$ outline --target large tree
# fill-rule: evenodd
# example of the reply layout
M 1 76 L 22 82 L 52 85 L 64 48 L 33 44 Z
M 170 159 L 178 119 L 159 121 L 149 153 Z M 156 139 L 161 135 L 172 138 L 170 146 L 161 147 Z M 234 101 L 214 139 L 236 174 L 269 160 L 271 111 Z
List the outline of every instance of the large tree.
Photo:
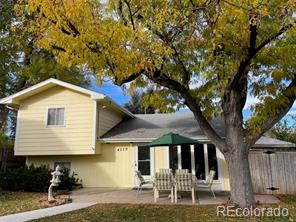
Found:
M 155 113 L 155 111 L 151 106 L 147 105 L 144 104 L 144 99 L 146 94 L 147 97 L 147 94 L 153 93 L 153 91 L 146 93 L 135 90 L 135 91 L 132 92 L 130 96 L 130 100 L 122 106 L 134 114 L 150 114 Z
M 287 118 L 283 119 L 279 122 L 272 128 L 266 133 L 269 136 L 277 139 L 287 141 L 296 144 L 296 115 L 292 115 Z
M 46 50 L 36 48 L 34 44 L 35 36 L 31 33 L 26 31 L 34 17 L 34 13 L 24 15 L 20 16 L 15 13 L 15 5 L 18 0 L 0 0 L 0 8 L 1 12 L 0 23 L 0 98 L 4 97 L 52 77 L 59 79 L 78 85 L 86 86 L 89 82 L 88 77 L 82 70 L 75 66 L 64 66 L 58 63 L 54 55 Z M 14 136 L 14 123 L 15 115 L 5 105 L 0 105 L 0 143 L 2 138 L 6 138 L 6 136 Z M 3 142 L 1 146 L 5 147 L 5 142 Z M 7 142 L 7 139 L 2 140 Z
M 39 16 L 32 24 L 30 29 L 38 38 L 36 46 L 51 50 L 59 57 L 59 61 L 64 64 L 84 64 L 95 70 L 99 79 L 107 76 L 119 85 L 131 82 L 130 87 L 154 87 L 158 90 L 150 100 L 157 104 L 159 99 L 174 107 L 181 104 L 188 107 L 193 113 L 197 122 L 205 134 L 220 150 L 225 156 L 228 166 L 232 201 L 240 207 L 249 207 L 255 205 L 248 161 L 248 151 L 260 137 L 285 115 L 294 103 L 296 96 L 296 57 L 295 0 L 255 0 L 251 1 L 225 0 L 114 0 L 107 1 L 89 0 L 66 0 L 62 1 L 40 0 L 29 0 L 28 5 L 29 13 L 38 12 Z M 260 101 L 252 107 L 252 116 L 248 121 L 244 121 L 242 110 L 244 109 L 248 95 L 252 95 Z M 219 135 L 209 121 L 215 116 L 220 116 L 225 120 L 225 136 Z M 22 12 L 22 2 L 18 8 Z

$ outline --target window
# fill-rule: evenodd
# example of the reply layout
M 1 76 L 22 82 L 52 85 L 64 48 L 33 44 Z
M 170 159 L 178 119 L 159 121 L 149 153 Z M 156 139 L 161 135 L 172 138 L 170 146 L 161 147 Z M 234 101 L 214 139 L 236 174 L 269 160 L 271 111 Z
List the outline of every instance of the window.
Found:
M 208 166 L 209 170 L 214 170 L 216 173 L 214 179 L 217 180 L 218 178 L 218 164 L 216 151 L 216 147 L 214 145 L 210 144 L 208 144 Z
M 211 170 L 215 170 L 216 172 L 214 179 L 214 180 L 218 180 L 219 176 L 218 167 L 218 161 L 217 157 L 216 148 L 213 144 L 208 144 L 206 149 L 203 144 L 197 144 L 199 145 L 195 145 L 194 153 L 195 159 L 195 163 L 196 175 L 197 179 L 204 180 L 206 179 L 206 169 Z
M 170 146 L 169 149 L 169 166 L 173 171 L 174 173 L 177 168 L 178 170 L 178 155 L 177 146 Z
M 54 165 L 54 169 L 59 165 L 62 170 L 67 169 L 70 171 L 71 169 L 71 162 L 55 162 Z
M 201 180 L 205 180 L 205 163 L 204 152 L 204 148 L 203 144 L 197 144 L 199 145 L 195 145 L 194 153 L 195 157 L 195 165 L 196 175 L 197 179 Z
M 182 145 L 181 148 L 181 161 L 182 169 L 188 169 L 191 174 L 191 154 L 190 145 Z
M 150 169 L 150 147 L 138 147 L 138 169 L 141 173 L 141 174 L 145 176 L 149 176 L 151 174 Z
M 49 108 L 48 110 L 47 121 L 47 125 L 50 126 L 60 126 L 64 125 L 64 113 L 65 109 L 63 108 Z

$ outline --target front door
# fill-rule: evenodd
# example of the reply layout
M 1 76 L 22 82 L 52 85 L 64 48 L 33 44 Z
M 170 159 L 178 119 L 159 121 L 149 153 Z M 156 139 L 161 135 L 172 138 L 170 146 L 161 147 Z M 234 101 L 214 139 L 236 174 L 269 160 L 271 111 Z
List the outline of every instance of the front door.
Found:
M 139 147 L 135 147 L 135 170 L 139 170 L 144 178 L 145 179 L 150 179 L 153 177 L 154 173 L 154 148 L 152 148 L 144 146 L 137 146 Z

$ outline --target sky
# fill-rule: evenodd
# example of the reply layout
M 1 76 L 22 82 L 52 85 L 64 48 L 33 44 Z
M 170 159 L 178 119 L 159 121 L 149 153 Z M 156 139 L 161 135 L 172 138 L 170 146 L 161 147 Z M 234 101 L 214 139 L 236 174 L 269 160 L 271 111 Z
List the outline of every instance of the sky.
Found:
M 128 102 L 130 97 L 127 94 L 121 87 L 114 85 L 111 81 L 105 82 L 102 86 L 98 86 L 96 82 L 95 78 L 91 78 L 91 84 L 90 89 L 92 90 L 106 95 L 113 99 L 116 102 L 121 105 L 122 105 L 127 102 Z M 250 105 L 254 104 L 254 103 L 258 102 L 255 97 L 250 96 L 249 95 L 246 103 L 246 107 L 243 111 L 244 117 L 246 118 L 250 117 L 251 113 L 249 109 Z M 290 119 L 290 114 L 295 115 L 296 115 L 296 101 L 293 106 L 285 118 Z M 182 109 L 178 111 L 181 112 L 185 112 L 190 110 L 187 109 Z

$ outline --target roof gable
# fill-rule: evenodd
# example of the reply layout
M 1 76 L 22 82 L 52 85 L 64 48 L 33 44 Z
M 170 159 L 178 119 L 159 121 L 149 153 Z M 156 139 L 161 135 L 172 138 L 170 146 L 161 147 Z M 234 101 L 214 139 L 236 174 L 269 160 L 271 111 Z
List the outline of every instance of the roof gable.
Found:
M 90 96 L 90 98 L 96 101 L 103 100 L 110 102 L 114 107 L 114 108 L 128 116 L 133 118 L 134 116 L 133 114 L 116 103 L 110 98 L 107 96 L 103 94 L 99 93 L 68 83 L 52 78 L 49 79 L 27 88 L 14 94 L 4 98 L 0 100 L 0 104 L 11 105 L 19 105 L 20 101 L 22 100 L 30 97 L 47 90 L 55 86 L 59 86 Z
M 61 86 L 74 91 L 82 93 L 88 95 L 93 99 L 104 99 L 105 95 L 95 92 L 92 91 L 78 86 L 55 79 L 51 78 L 51 79 L 46 80 L 35 85 L 27 88 L 12 95 L 7 97 L 0 100 L 0 104 L 18 104 L 20 100 L 27 98 L 44 91 L 51 88 L 55 86 Z

